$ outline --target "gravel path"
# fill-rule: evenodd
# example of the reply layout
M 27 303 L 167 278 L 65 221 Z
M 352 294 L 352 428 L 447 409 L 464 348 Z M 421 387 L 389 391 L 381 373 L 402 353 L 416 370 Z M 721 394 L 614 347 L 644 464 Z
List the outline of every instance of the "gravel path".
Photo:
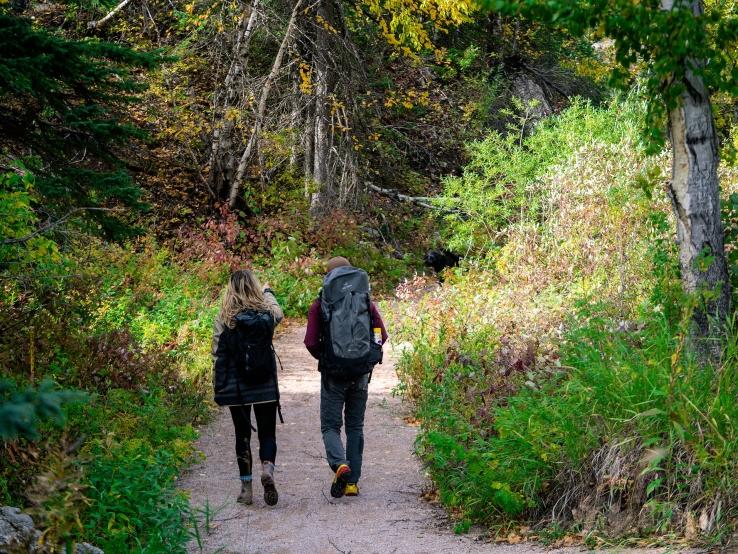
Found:
M 246 507 L 235 502 L 240 486 L 235 458 L 233 428 L 228 410 L 221 410 L 214 422 L 202 432 L 198 445 L 206 458 L 182 478 L 182 487 L 190 492 L 194 509 L 209 505 L 211 514 L 211 530 L 201 539 L 202 547 L 195 540 L 189 547 L 193 553 L 363 553 L 516 553 L 544 551 L 532 544 L 500 545 L 485 542 L 472 535 L 455 536 L 442 509 L 423 500 L 420 496 L 427 482 L 412 452 L 416 429 L 405 422 L 402 402 L 390 394 L 397 381 L 391 360 L 376 368 L 371 382 L 365 429 L 365 458 L 360 497 L 333 499 L 328 492 L 332 474 L 325 461 L 319 426 L 319 375 L 316 364 L 303 347 L 304 328 L 293 328 L 281 335 L 275 346 L 285 368 L 279 375 L 285 424 L 277 427 L 278 448 L 276 480 L 280 498 L 277 507 L 265 506 L 257 469 L 254 486 L 254 505 Z M 255 435 L 252 439 L 252 449 L 256 457 L 258 445 Z

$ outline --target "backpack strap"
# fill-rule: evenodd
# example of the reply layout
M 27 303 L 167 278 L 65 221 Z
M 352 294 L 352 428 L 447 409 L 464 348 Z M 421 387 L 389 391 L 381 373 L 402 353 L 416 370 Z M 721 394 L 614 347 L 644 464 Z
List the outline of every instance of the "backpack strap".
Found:
M 275 379 L 276 397 L 277 409 L 280 421 L 283 425 L 285 423 L 283 417 L 281 408 L 280 395 L 278 380 L 278 375 L 275 363 Z M 278 361 L 280 368 L 284 371 L 283 365 L 280 358 L 276 352 L 272 343 L 271 347 L 277 361 Z
M 372 303 L 370 294 L 368 294 L 367 297 L 369 315 L 370 323 L 370 335 L 372 342 L 374 339 L 373 333 L 374 333 L 375 322 L 372 307 Z M 373 364 L 368 374 L 368 385 L 371 381 L 374 367 Z

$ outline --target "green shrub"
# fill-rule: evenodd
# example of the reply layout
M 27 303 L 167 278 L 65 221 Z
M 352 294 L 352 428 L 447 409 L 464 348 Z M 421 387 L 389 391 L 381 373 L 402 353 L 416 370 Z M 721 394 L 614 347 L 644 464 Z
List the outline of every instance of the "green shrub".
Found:
M 690 522 L 707 513 L 714 516 L 705 530 L 710 536 L 729 530 L 732 518 L 738 515 L 738 485 L 733 478 L 738 467 L 738 408 L 734 400 L 738 392 L 737 334 L 731 333 L 722 367 L 698 367 L 682 355 L 683 335 L 657 310 L 647 314 L 636 330 L 617 330 L 617 323 L 589 309 L 580 313 L 561 349 L 561 364 L 567 371 L 543 382 L 529 383 L 503 402 L 492 393 L 472 403 L 468 399 L 479 394 L 478 365 L 449 364 L 440 383 L 427 381 L 418 406 L 424 429 L 419 438 L 419 450 L 438 484 L 442 500 L 473 520 L 491 522 L 520 517 L 533 518 L 552 511 L 562 524 L 587 523 L 571 515 L 585 498 L 593 499 L 590 509 L 598 514 L 589 524 L 602 526 L 598 531 L 611 532 L 608 509 L 629 510 L 629 526 L 618 530 L 624 534 L 650 532 L 684 534 Z M 718 502 L 723 512 L 714 515 Z M 603 451 L 615 457 L 608 460 Z
M 545 181 L 554 168 L 571 164 L 579 151 L 595 144 L 618 144 L 635 141 L 643 120 L 642 107 L 634 100 L 623 102 L 616 99 L 606 107 L 595 107 L 586 101 L 577 100 L 563 112 L 540 123 L 531 134 L 525 136 L 522 129 L 504 134 L 492 131 L 486 139 L 468 145 L 469 162 L 460 177 L 450 177 L 445 180 L 443 206 L 457 210 L 459 214 L 446 216 L 448 244 L 451 248 L 483 254 L 500 244 L 505 230 L 515 224 L 537 223 L 546 217 Z M 630 152 L 630 162 L 637 166 L 644 153 L 634 147 Z
M 290 236 L 285 238 L 281 237 L 272 242 L 270 256 L 256 259 L 254 264 L 260 268 L 258 272 L 264 282 L 268 282 L 274 291 L 286 315 L 296 317 L 304 317 L 307 313 L 309 306 L 317 296 L 321 284 L 322 274 L 322 266 L 308 246 L 294 237 Z
M 5 298 L 0 308 L 18 323 L 0 338 L 3 345 L 2 369 L 24 385 L 30 375 L 52 377 L 63 386 L 88 390 L 89 402 L 56 410 L 58 395 L 43 388 L 41 397 L 7 391 L 5 396 L 44 409 L 48 415 L 68 415 L 64 432 L 44 423 L 39 429 L 43 443 L 16 442 L 11 447 L 36 463 L 20 465 L 11 457 L 0 459 L 0 494 L 14 503 L 29 506 L 40 524 L 46 527 L 47 541 L 62 544 L 79 539 L 97 544 L 109 552 L 182 552 L 188 538 L 189 508 L 186 498 L 176 491 L 174 477 L 192 460 L 193 424 L 205 421 L 210 409 L 210 344 L 213 318 L 217 312 L 217 296 L 227 274 L 217 267 L 183 266 L 170 252 L 148 239 L 123 246 L 112 245 L 91 239 L 68 250 L 69 278 L 43 283 L 31 281 L 23 296 Z M 77 449 L 73 456 L 65 453 L 71 444 Z
M 38 430 L 39 424 L 48 421 L 60 425 L 64 423 L 63 404 L 71 402 L 80 402 L 86 399 L 86 394 L 76 391 L 58 390 L 52 381 L 46 380 L 36 388 L 27 388 L 19 391 L 13 380 L 0 379 L 0 440 L 7 441 L 22 437 L 36 440 L 39 436 Z
M 535 130 L 522 144 L 496 136 L 479 148 L 469 172 L 453 183 L 460 207 L 465 205 L 465 193 L 488 201 L 487 220 L 475 213 L 467 220 L 450 220 L 451 239 L 474 246 L 463 268 L 448 273 L 444 286 L 412 303 L 399 303 L 392 312 L 393 338 L 412 343 L 399 362 L 400 388 L 414 402 L 422 425 L 416 449 L 426 463 L 442 500 L 458 518 L 458 531 L 477 521 L 503 530 L 541 520 L 551 522 L 551 536 L 573 531 L 597 543 L 598 538 L 655 535 L 670 540 L 682 537 L 708 543 L 728 534 L 738 514 L 738 487 L 735 482 L 736 417 L 736 331 L 731 330 L 722 367 L 698 367 L 684 355 L 684 326 L 691 303 L 681 292 L 669 207 L 664 196 L 653 192 L 663 187 L 667 158 L 645 156 L 635 140 L 640 114 L 635 105 L 614 103 L 605 109 L 579 104 Z M 735 208 L 728 205 L 728 251 L 735 252 Z M 725 193 L 736 190 L 735 172 L 722 173 Z

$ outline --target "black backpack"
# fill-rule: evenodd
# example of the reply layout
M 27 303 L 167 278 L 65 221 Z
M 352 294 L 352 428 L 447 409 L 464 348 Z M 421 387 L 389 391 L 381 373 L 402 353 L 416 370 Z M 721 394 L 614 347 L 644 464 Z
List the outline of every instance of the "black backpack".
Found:
M 382 361 L 382 346 L 375 340 L 372 321 L 369 279 L 365 270 L 348 266 L 342 266 L 333 270 L 325 277 L 320 296 L 322 322 L 322 365 L 330 374 L 349 378 L 371 372 L 374 365 Z
M 242 374 L 244 381 L 247 385 L 256 385 L 264 383 L 276 375 L 276 361 L 272 342 L 274 329 L 274 318 L 271 312 L 265 311 L 246 310 L 236 315 L 236 327 L 238 347 L 238 369 Z

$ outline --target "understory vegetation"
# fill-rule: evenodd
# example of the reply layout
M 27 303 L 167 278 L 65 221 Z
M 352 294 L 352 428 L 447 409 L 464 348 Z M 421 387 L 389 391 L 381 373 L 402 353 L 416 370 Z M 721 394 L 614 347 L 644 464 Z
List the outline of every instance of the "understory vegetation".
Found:
M 640 141 L 644 110 L 640 100 L 621 97 L 599 108 L 581 101 L 540 125 L 529 136 L 493 134 L 470 146 L 470 160 L 461 176 L 447 179 L 444 190 L 465 217 L 449 216 L 444 226 L 450 243 L 470 253 L 463 270 L 447 270 L 443 286 L 416 301 L 399 303 L 394 316 L 395 341 L 407 341 L 399 367 L 402 391 L 414 402 L 421 427 L 417 448 L 437 486 L 439 498 L 454 513 L 460 532 L 476 522 L 492 526 L 501 537 L 530 535 L 561 544 L 583 541 L 594 547 L 617 543 L 675 541 L 719 542 L 731 535 L 737 514 L 736 465 L 736 330 L 732 323 L 720 366 L 697 364 L 685 344 L 694 301 L 682 294 L 665 190 L 669 157 L 647 155 Z M 730 193 L 737 185 L 732 168 L 725 168 L 722 183 L 727 202 L 726 225 L 731 229 Z M 401 297 L 413 289 L 411 282 L 400 289 Z
M 325 256 L 293 237 L 275 238 L 270 255 L 256 254 L 243 258 L 227 251 L 223 241 L 242 232 L 234 217 L 226 217 L 224 222 L 204 221 L 201 231 L 178 239 L 170 248 L 144 237 L 118 245 L 89 237 L 60 246 L 46 238 L 43 247 L 55 252 L 54 263 L 45 264 L 48 278 L 5 280 L 1 365 L 5 368 L 0 397 L 4 401 L 0 424 L 4 439 L 26 438 L 4 442 L 0 464 L 0 504 L 29 506 L 49 545 L 87 541 L 109 552 L 179 552 L 198 533 L 205 515 L 191 509 L 187 496 L 177 489 L 177 476 L 197 459 L 195 427 L 208 421 L 212 411 L 210 339 L 220 295 L 232 269 L 249 262 L 275 289 L 288 316 L 303 316 L 319 289 Z M 403 270 L 396 260 L 384 261 L 369 247 L 357 248 L 351 240 L 327 234 L 337 251 L 365 263 L 379 273 Z M 28 388 L 43 379 L 40 390 Z M 350 223 L 342 229 L 351 236 Z M 361 256 L 374 255 L 375 262 Z
M 72 551 L 75 542 L 88 541 L 110 553 L 184 552 L 211 520 L 176 487 L 180 475 L 198 459 L 195 430 L 213 415 L 210 344 L 213 321 L 230 271 L 250 267 L 272 288 L 288 317 L 302 319 L 319 291 L 327 258 L 341 255 L 370 273 L 375 297 L 396 297 L 384 304 L 393 343 L 401 349 L 398 391 L 409 400 L 421 427 L 416 448 L 459 532 L 480 524 L 501 537 L 603 546 L 616 543 L 727 544 L 738 522 L 736 479 L 738 327 L 726 293 L 738 291 L 738 97 L 736 0 L 670 3 L 617 0 L 599 4 L 553 0 L 203 0 L 79 1 L 0 0 L 0 502 L 32 513 L 48 552 Z M 462 262 L 437 276 L 421 268 L 428 250 Z M 697 137 L 680 107 L 701 107 Z M 705 171 L 688 171 L 692 158 L 670 165 L 688 150 Z M 709 337 L 710 360 L 692 346 Z M 700 247 L 684 249 L 696 225 Z

